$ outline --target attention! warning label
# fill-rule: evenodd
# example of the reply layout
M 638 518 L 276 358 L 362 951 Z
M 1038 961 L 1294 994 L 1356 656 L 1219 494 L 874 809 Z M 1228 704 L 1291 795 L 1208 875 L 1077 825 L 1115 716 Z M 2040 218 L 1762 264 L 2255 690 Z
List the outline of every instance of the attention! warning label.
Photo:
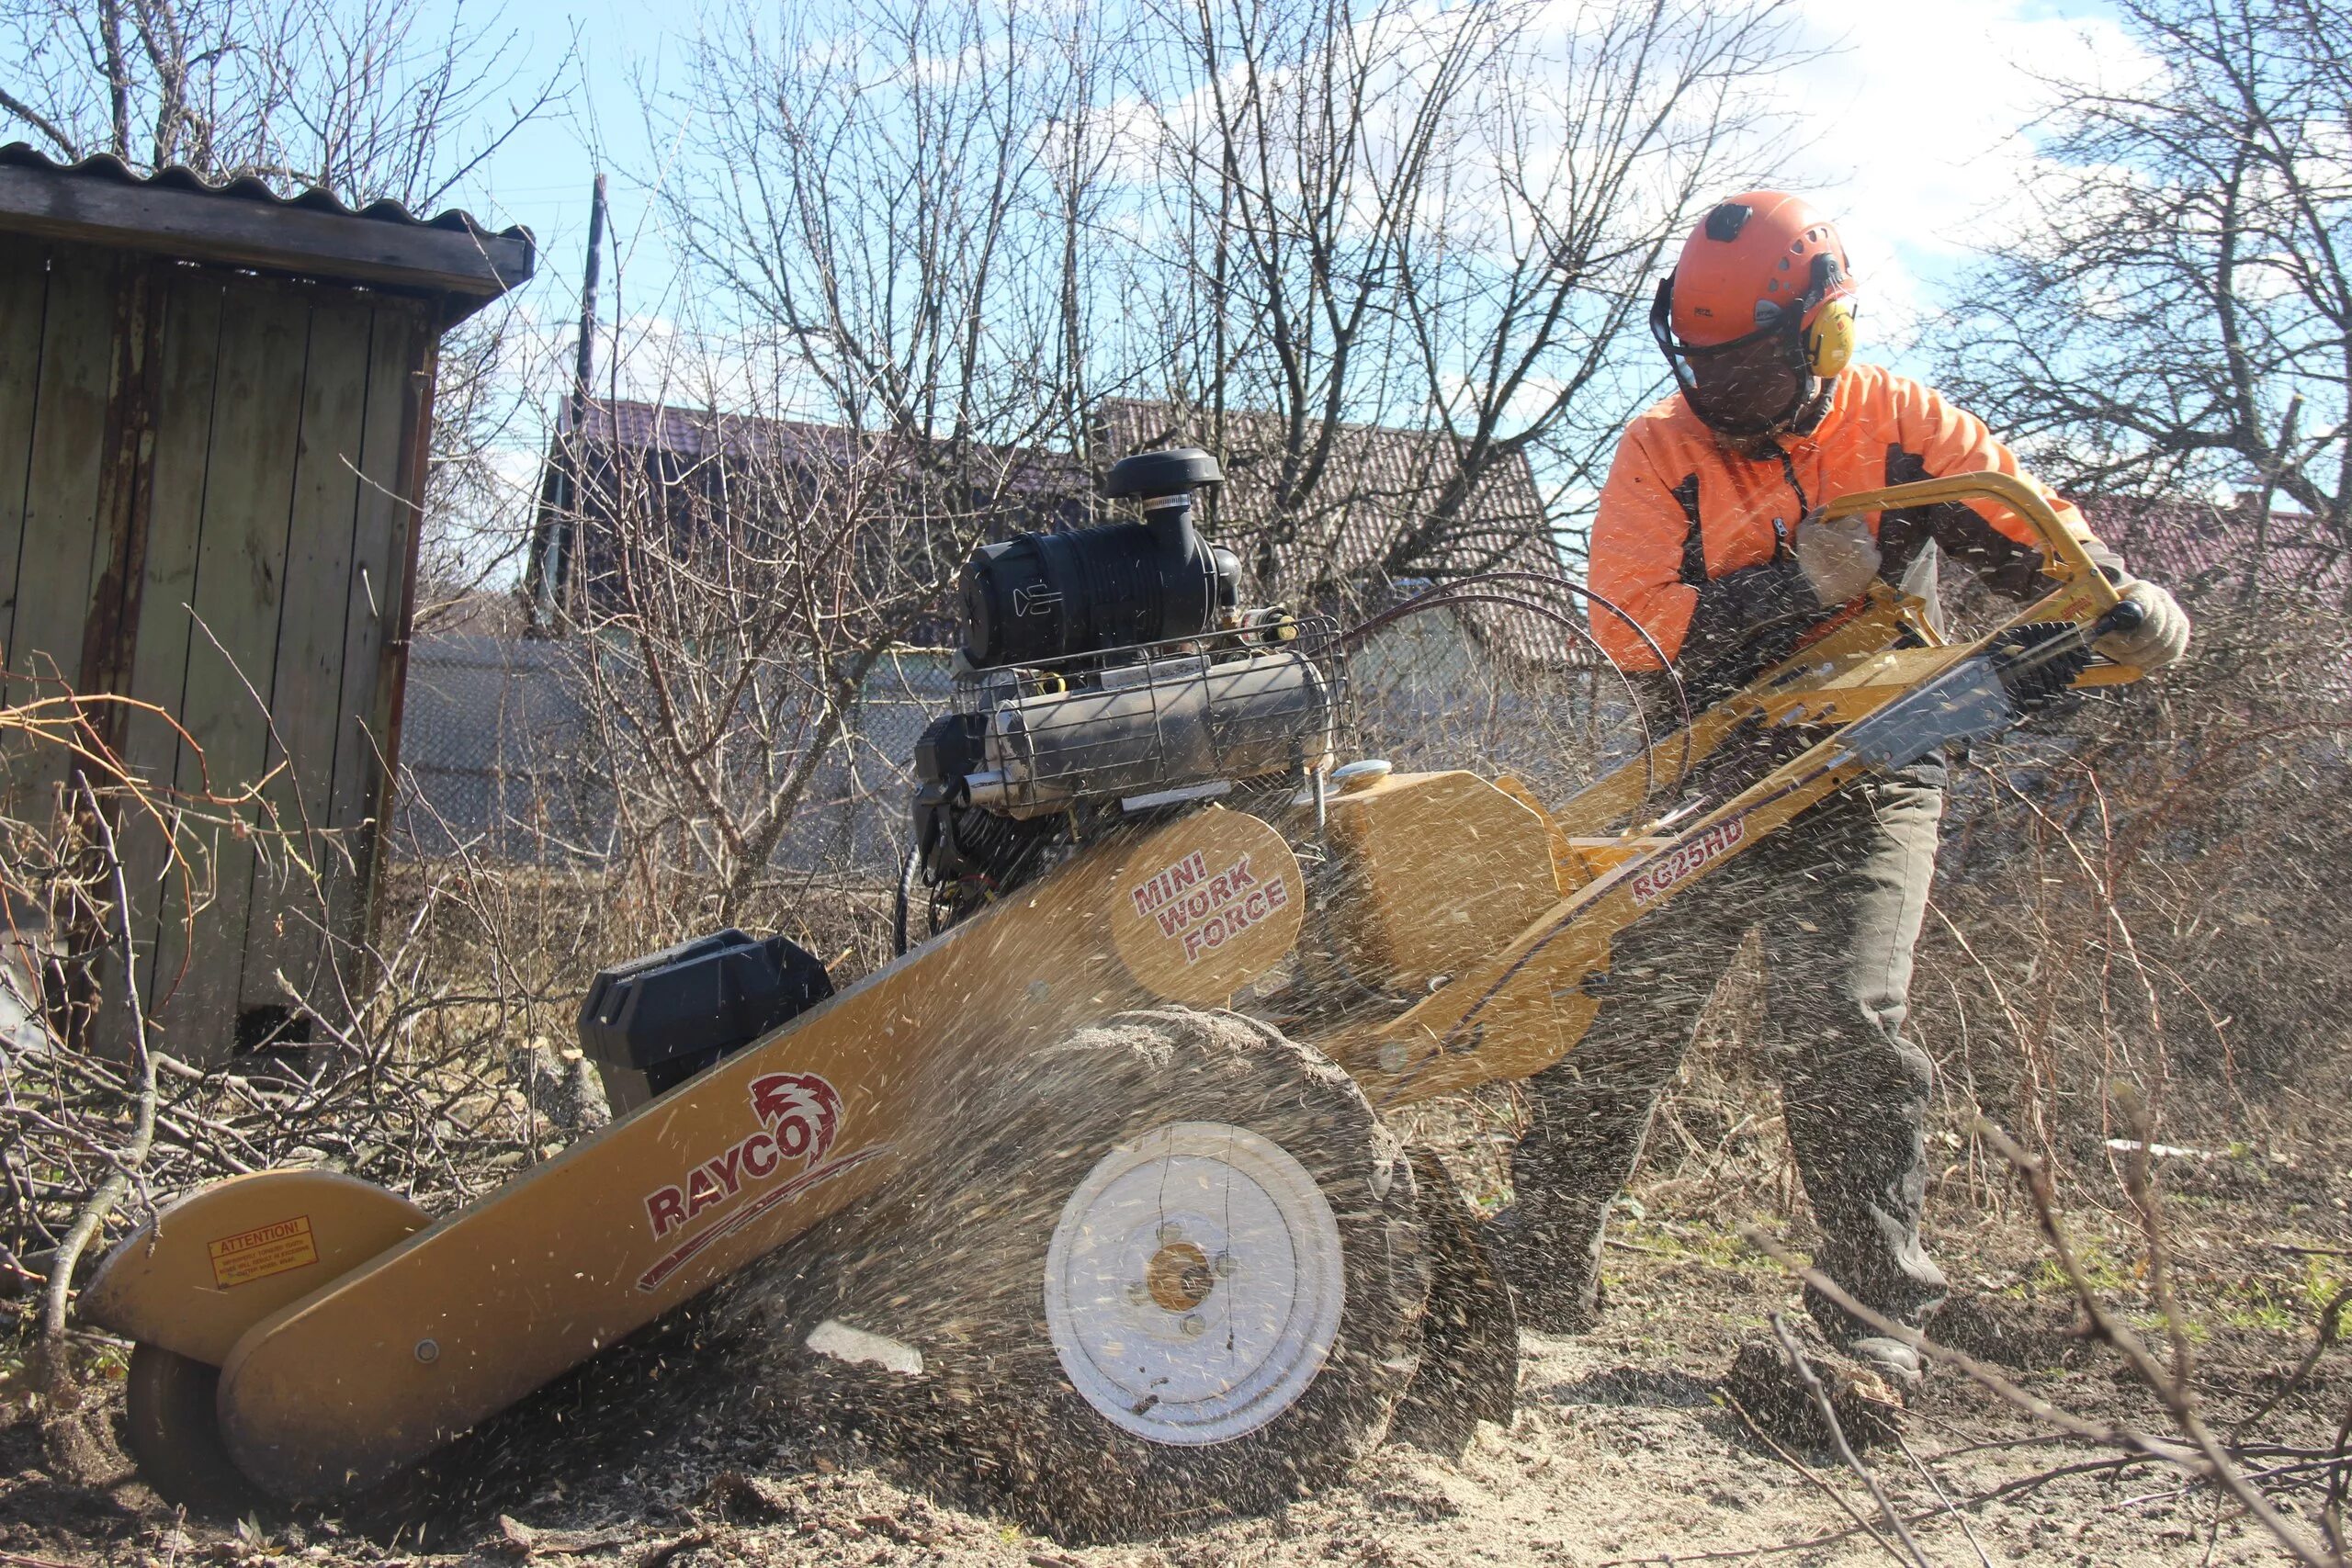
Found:
M 310 1217 L 302 1214 L 209 1242 L 209 1258 L 217 1287 L 225 1289 L 288 1271 L 319 1261 Z

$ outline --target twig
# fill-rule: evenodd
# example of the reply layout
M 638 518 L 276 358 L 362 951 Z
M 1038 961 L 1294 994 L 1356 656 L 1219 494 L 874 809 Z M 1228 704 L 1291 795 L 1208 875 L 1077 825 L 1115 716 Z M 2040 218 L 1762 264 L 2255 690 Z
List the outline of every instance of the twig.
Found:
M 78 1259 L 107 1217 L 130 1190 L 133 1178 L 153 1146 L 157 1119 L 157 1092 L 154 1063 L 148 1047 L 146 1021 L 138 994 L 135 944 L 130 924 L 130 902 L 112 829 L 85 774 L 77 767 L 74 778 L 85 801 L 104 854 L 123 942 L 124 987 L 130 1023 L 130 1041 L 137 1085 L 136 1117 L 130 1137 L 119 1155 L 112 1156 L 113 1169 L 93 1190 L 69 1227 L 52 1259 L 44 1303 L 42 1332 L 45 1391 L 53 1397 L 61 1390 L 66 1366 L 57 1349 L 65 1335 L 67 1302 Z
M 1956 1505 L 1917 1511 L 1907 1517 L 1905 1522 L 1913 1527 L 1930 1523 L 1948 1512 L 1961 1517 L 1959 1511 L 2033 1491 L 2051 1483 L 2074 1476 L 2154 1461 L 2151 1456 L 2127 1454 L 2056 1467 L 2015 1479 L 1960 1499 Z M 1866 1523 L 1857 1523 L 1841 1529 L 1821 1532 L 1796 1540 L 1762 1546 L 1607 1560 L 1597 1568 L 1632 1568 L 1635 1564 L 1668 1564 L 1776 1555 L 1788 1552 L 1813 1550 L 1848 1539 L 1870 1529 Z M 1745 1412 L 1731 1402 L 1736 1412 L 1762 1440 L 1781 1451 Z
M 1866 1517 L 1849 1503 L 1817 1472 L 1799 1459 L 1775 1438 L 1729 1393 L 1724 1394 L 1727 1404 L 1753 1434 L 1769 1446 L 1775 1454 L 1815 1486 L 1854 1522 L 1854 1530 L 1865 1533 L 1900 1564 L 1905 1561 Z M 1854 1532 L 1839 1532 L 1838 1539 Z
M 1918 1456 L 1901 1434 L 1897 1433 L 1895 1438 L 1897 1446 L 1936 1497 L 1943 1511 L 1958 1524 L 1983 1568 L 1994 1568 L 1989 1557 L 1976 1537 L 1966 1517 L 1954 1506 L 1928 1466 Z
M 2345 1551 L 2346 1544 L 2344 1529 L 2343 1512 L 2348 1480 L 2352 1480 L 2352 1463 L 2346 1463 L 2347 1457 L 2352 1457 L 2352 1404 L 2348 1404 L 2334 1443 L 2335 1466 L 2322 1513 L 2322 1528 L 2330 1548 L 2340 1554 Z
M 2259 1491 L 2245 1479 L 2199 1414 L 2194 1392 L 2172 1379 L 2131 1330 L 2113 1316 L 2090 1283 L 2057 1219 L 2054 1198 L 2045 1168 L 1989 1122 L 1985 1134 L 1995 1145 L 2024 1176 L 2041 1230 L 2055 1252 L 2077 1299 L 2098 1336 L 2118 1351 L 2139 1378 L 2163 1402 L 2181 1432 L 2202 1458 L 2208 1478 L 2222 1485 L 2267 1529 L 2278 1542 L 2311 1568 L 2336 1568 L 2341 1559 L 2309 1540 L 2279 1516 Z M 2151 1231 L 2159 1246 L 2161 1231 Z
M 2352 1303 L 2352 1285 L 2340 1290 L 2322 1309 L 2313 1343 L 2300 1365 L 2277 1391 L 2231 1428 L 2230 1438 L 2233 1447 L 2238 1447 L 2241 1436 L 2281 1404 L 2301 1387 L 2328 1348 L 2336 1341 L 2344 1309 Z
M 2223 1459 L 2217 1473 L 2213 1457 L 2203 1445 L 2168 1442 L 2126 1427 L 2088 1421 L 2030 1393 L 1984 1363 L 1933 1340 L 1911 1325 L 1897 1323 L 1855 1299 L 1834 1280 L 1795 1257 L 1784 1245 L 1756 1225 L 1742 1226 L 1741 1235 L 1828 1300 L 1882 1333 L 1909 1346 L 1929 1361 L 1950 1366 L 2015 1407 L 2074 1436 L 2176 1465 L 2193 1475 L 2228 1484 L 2233 1497 L 2250 1489 Z M 2309 1568 L 2342 1568 L 2341 1560 L 2319 1551 L 2280 1523 L 2273 1536 Z M 2265 1503 L 2256 1516 L 2267 1524 L 2278 1516 Z M 2005 1155 L 2017 1146 L 2002 1134 Z M 2061 1255 L 2071 1262 L 2071 1249 Z
M 1787 1326 L 1781 1313 L 1770 1314 L 1769 1323 L 1797 1376 L 1802 1381 L 1826 1424 L 1841 1459 L 1864 1484 L 1884 1517 L 1919 1568 L 1931 1568 L 1873 1473 L 1852 1449 L 1826 1389 Z

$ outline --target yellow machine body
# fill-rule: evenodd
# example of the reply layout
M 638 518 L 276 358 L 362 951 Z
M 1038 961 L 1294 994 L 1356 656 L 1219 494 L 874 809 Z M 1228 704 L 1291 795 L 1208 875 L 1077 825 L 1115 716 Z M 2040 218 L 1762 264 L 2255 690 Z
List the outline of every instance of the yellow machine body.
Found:
M 1081 1025 L 1139 1004 L 1220 1000 L 1275 965 L 1295 945 L 1306 892 L 1297 862 L 1280 835 L 1256 817 L 1211 807 L 1132 839 L 1104 840 L 1058 874 L 1003 901 L 473 1206 L 411 1235 L 384 1231 L 382 1247 L 302 1291 L 233 1298 L 193 1356 L 221 1365 L 221 1430 L 239 1468 L 273 1492 L 291 1497 L 339 1495 L 383 1478 L 880 1185 L 907 1154 L 955 1134 L 955 1104 L 929 1089 L 954 1073 L 1058 1041 Z M 175 1347 L 153 1327 L 183 1298 L 187 1269 L 131 1269 L 141 1248 L 120 1247 L 86 1296 L 84 1315 L 102 1327 Z M 223 1220 L 168 1226 L 185 1257 Z M 240 1183 L 210 1188 L 181 1208 L 230 1203 Z
M 285 1496 L 333 1495 L 377 1482 L 888 1181 L 910 1155 L 957 1138 L 959 1100 L 942 1085 L 1062 1040 L 1077 1028 L 1152 1001 L 1215 1007 L 1276 974 L 1299 942 L 1310 891 L 1283 830 L 1254 816 L 1211 806 L 1137 834 L 1116 834 L 473 1206 L 430 1224 L 408 1203 L 327 1172 L 270 1173 L 207 1188 L 116 1250 L 83 1300 L 85 1318 L 220 1368 L 220 1429 L 240 1469 Z M 1329 796 L 1325 839 L 1340 866 L 1321 931 L 1349 967 L 1406 1002 L 1388 1015 L 1285 1027 L 1345 1067 L 1383 1109 L 1550 1066 L 1575 1045 L 1599 1008 L 1589 980 L 1606 970 L 1613 933 L 1703 879 L 1863 771 L 1830 736 L 1715 809 L 1668 829 L 1611 832 L 1746 726 L 1851 722 L 1984 650 L 1984 641 L 1941 647 L 1917 611 L 1881 587 L 1865 608 L 1790 661 L 1548 814 L 1521 787 L 1458 772 L 1392 775 Z M 2017 618 L 2093 622 L 2117 599 L 2040 498 L 2005 476 L 1979 474 L 1845 499 L 1832 514 L 1993 495 L 2041 526 L 2059 585 Z M 1905 627 L 1923 646 L 1891 649 Z M 2086 681 L 2132 678 L 2109 666 Z
M 1467 772 L 1385 775 L 1331 798 L 1327 807 L 1329 840 L 1349 875 L 1335 903 L 1333 937 L 1350 968 L 1385 987 L 1418 993 L 1472 968 L 1558 902 L 1560 891 L 1553 860 L 1552 829 L 1539 807 Z
M 116 1247 L 79 1302 L 83 1317 L 130 1337 L 216 1367 L 224 1363 L 239 1338 L 255 1323 L 383 1252 L 430 1224 L 424 1210 L 371 1184 L 327 1170 L 288 1169 L 237 1176 L 206 1187 L 171 1205 Z

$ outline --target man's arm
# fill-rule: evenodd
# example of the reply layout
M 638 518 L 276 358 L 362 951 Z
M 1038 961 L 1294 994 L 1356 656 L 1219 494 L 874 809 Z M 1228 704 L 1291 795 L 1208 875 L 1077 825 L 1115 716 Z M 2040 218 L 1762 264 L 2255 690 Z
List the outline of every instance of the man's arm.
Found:
M 1695 525 L 1640 440 L 1637 427 L 1623 435 L 1599 501 L 1589 543 L 1589 581 L 1593 592 L 1630 615 L 1655 638 L 1669 661 L 1678 658 L 1690 625 L 1698 591 L 1683 580 L 1683 564 Z M 1588 609 L 1593 635 L 1608 657 L 1628 671 L 1655 671 L 1662 666 L 1636 631 L 1600 602 Z
M 1888 483 L 1990 468 L 2019 477 L 2048 499 L 2059 520 L 2082 541 L 2090 558 L 2142 612 L 2138 626 L 2100 638 L 2098 650 L 2123 663 L 2152 670 L 2172 662 L 2186 653 L 2191 633 L 2188 617 L 2165 588 L 2132 577 L 2117 553 L 2094 536 L 2078 510 L 2021 469 L 2013 455 L 1975 416 L 1951 405 L 1933 390 L 1904 378 L 1889 377 L 1887 383 L 1898 440 L 1888 451 Z M 1923 508 L 1882 518 L 1879 537 L 1887 579 L 1894 580 L 1927 537 L 1932 537 L 1942 550 L 1976 568 L 1990 585 L 2020 600 L 2035 597 L 2046 588 L 2040 544 L 2027 520 L 1990 502 Z
M 2077 508 L 2023 469 L 2013 452 L 1976 416 L 1946 401 L 1938 392 L 1906 378 L 1887 376 L 1882 388 L 1888 405 L 1878 412 L 1880 425 L 1894 432 L 1886 456 L 1886 482 L 1890 485 L 1989 469 L 2018 478 L 2040 493 L 2100 566 L 2120 568 L 2120 558 L 2094 536 Z M 1943 553 L 1974 569 L 1992 587 L 2014 598 L 2029 599 L 2046 590 L 2040 540 L 2030 523 L 1995 502 L 1971 502 L 1905 510 L 1881 518 L 1879 536 L 1886 579 L 1894 581 L 1931 538 Z

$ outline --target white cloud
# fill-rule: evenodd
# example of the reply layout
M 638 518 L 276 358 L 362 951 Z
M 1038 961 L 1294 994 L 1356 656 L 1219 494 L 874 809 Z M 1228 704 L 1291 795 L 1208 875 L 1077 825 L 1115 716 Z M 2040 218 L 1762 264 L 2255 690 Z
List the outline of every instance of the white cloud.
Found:
M 2112 17 L 2095 6 L 2006 0 L 1800 0 L 1804 40 L 1834 51 L 1791 71 L 1779 90 L 1805 109 L 1819 137 L 1790 161 L 1778 183 L 1807 192 L 1838 221 L 1868 302 L 1866 322 L 1881 344 L 1901 341 L 1975 249 L 1998 243 L 2004 200 L 2030 182 L 2037 155 L 2025 130 L 2048 102 L 2045 78 L 2135 75 L 2146 62 Z

